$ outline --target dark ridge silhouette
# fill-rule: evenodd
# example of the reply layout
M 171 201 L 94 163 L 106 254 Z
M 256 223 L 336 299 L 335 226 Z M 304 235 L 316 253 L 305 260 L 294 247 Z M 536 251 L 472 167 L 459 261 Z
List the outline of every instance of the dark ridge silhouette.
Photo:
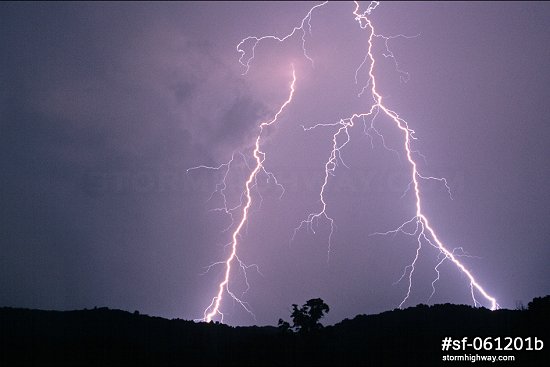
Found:
M 77 311 L 47 311 L 12 308 L 0 308 L 0 366 L 25 365 L 230 365 L 385 365 L 392 366 L 461 365 L 486 365 L 481 362 L 442 362 L 444 355 L 514 355 L 515 362 L 498 362 L 490 365 L 529 366 L 533 365 L 548 366 L 550 345 L 550 296 L 534 299 L 526 310 L 490 310 L 461 305 L 446 304 L 431 306 L 421 305 L 403 310 L 390 311 L 375 315 L 360 315 L 331 326 L 318 328 L 307 333 L 294 333 L 274 327 L 235 327 L 214 323 L 199 323 L 177 319 L 172 320 L 105 308 Z M 459 339 L 467 336 L 472 343 L 474 337 L 501 337 L 504 346 L 504 337 L 535 337 L 544 342 L 543 350 L 501 351 L 477 351 L 468 347 L 466 351 L 442 351 L 441 343 L 444 336 Z

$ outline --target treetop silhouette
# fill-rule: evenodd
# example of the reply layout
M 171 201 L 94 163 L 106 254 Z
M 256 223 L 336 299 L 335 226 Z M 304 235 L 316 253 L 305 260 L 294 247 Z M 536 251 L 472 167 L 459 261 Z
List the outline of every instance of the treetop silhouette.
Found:
M 291 316 L 293 323 L 292 327 L 287 321 L 279 318 L 279 328 L 284 332 L 288 332 L 292 330 L 302 333 L 306 333 L 323 328 L 323 325 L 319 321 L 324 315 L 330 311 L 329 306 L 320 298 L 315 298 L 307 301 L 304 305 L 300 307 L 296 304 L 292 305 L 292 311 Z

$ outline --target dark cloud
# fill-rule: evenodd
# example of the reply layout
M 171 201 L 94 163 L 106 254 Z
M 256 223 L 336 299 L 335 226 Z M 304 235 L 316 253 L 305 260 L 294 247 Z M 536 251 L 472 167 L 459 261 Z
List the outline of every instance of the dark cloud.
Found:
M 192 96 L 196 89 L 196 85 L 195 85 L 188 81 L 179 81 L 173 85 L 172 88 L 177 104 L 181 104 L 189 100 Z
M 247 97 L 238 97 L 227 110 L 223 112 L 217 131 L 216 129 L 217 141 L 224 141 L 226 144 L 238 147 L 244 144 L 250 145 L 251 140 L 258 132 L 258 122 L 267 119 L 267 112 L 265 106 Z
M 142 27 L 152 26 L 128 18 L 111 18 L 96 7 L 48 4 L 3 4 L 3 59 L 2 78 L 9 93 L 3 94 L 2 107 L 1 161 L 3 169 L 2 190 L 3 254 L 1 303 L 32 307 L 70 308 L 115 302 L 112 294 L 125 294 L 116 302 L 124 307 L 146 308 L 148 293 L 158 286 L 147 281 L 150 256 L 143 255 L 156 249 L 163 254 L 178 252 L 179 239 L 171 238 L 161 244 L 162 232 L 158 230 L 157 241 L 146 229 L 151 222 L 160 227 L 175 214 L 182 220 L 182 228 L 193 223 L 192 216 L 185 222 L 186 212 L 178 206 L 170 213 L 155 212 L 154 207 L 189 189 L 184 169 L 208 155 L 200 146 L 196 146 L 175 107 L 179 101 L 165 98 L 174 82 L 180 86 L 176 95 L 183 93 L 182 85 L 193 86 L 183 76 L 175 81 L 168 78 L 173 69 L 162 73 L 139 62 L 129 63 L 129 59 L 138 60 L 143 54 L 166 53 L 164 49 L 141 48 L 136 43 Z M 179 271 L 167 266 L 158 268 L 155 273 L 168 279 Z M 184 256 L 175 266 L 180 269 L 185 262 Z

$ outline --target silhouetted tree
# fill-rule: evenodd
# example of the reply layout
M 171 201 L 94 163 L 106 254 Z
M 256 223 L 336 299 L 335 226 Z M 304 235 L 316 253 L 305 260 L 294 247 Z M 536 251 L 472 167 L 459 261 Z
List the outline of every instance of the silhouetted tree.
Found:
M 550 311 L 550 295 L 548 295 L 544 297 L 537 297 L 532 300 L 532 301 L 528 303 L 528 310 L 534 312 L 541 313 Z
M 291 305 L 293 309 L 291 316 L 293 323 L 292 329 L 294 329 L 299 332 L 305 333 L 322 328 L 323 327 L 319 320 L 330 310 L 328 305 L 320 298 L 308 300 L 304 305 L 300 307 L 296 304 Z M 286 331 L 290 329 L 290 324 L 280 318 L 279 322 L 279 326 L 283 331 L 286 327 Z
M 290 324 L 282 319 L 279 319 L 278 324 L 279 329 L 281 330 L 283 334 L 286 334 L 292 332 Z
M 516 300 L 515 303 L 515 310 L 521 311 L 525 311 L 527 309 L 524 304 L 523 301 L 519 300 Z

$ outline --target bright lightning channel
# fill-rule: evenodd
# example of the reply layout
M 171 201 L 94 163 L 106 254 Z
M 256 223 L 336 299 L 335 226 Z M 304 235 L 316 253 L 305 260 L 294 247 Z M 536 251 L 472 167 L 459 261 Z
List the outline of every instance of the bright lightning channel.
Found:
M 435 247 L 443 257 L 434 268 L 437 276 L 432 283 L 432 292 L 430 300 L 435 292 L 435 285 L 440 277 L 439 268 L 445 260 L 450 260 L 469 280 L 471 295 L 475 306 L 481 305 L 476 299 L 474 290 L 478 291 L 490 305 L 491 310 L 497 309 L 498 305 L 496 299 L 488 294 L 471 273 L 459 260 L 454 250 L 450 251 L 439 238 L 422 210 L 421 190 L 419 184 L 419 180 L 435 180 L 441 182 L 445 187 L 452 200 L 452 195 L 446 179 L 442 178 L 422 175 L 419 171 L 417 163 L 413 157 L 413 153 L 423 158 L 425 157 L 411 148 L 411 141 L 416 139 L 414 135 L 414 130 L 410 129 L 407 122 L 397 113 L 386 106 L 381 95 L 378 91 L 374 72 L 375 64 L 375 58 L 373 52 L 373 42 L 375 38 L 383 40 L 385 47 L 384 57 L 392 59 L 401 80 L 406 82 L 409 78 L 409 74 L 400 69 L 392 51 L 389 47 L 389 40 L 399 37 L 412 38 L 404 35 L 388 36 L 376 34 L 373 26 L 368 16 L 380 5 L 380 1 L 371 1 L 366 10 L 361 13 L 359 2 L 355 1 L 355 8 L 353 14 L 360 28 L 368 31 L 368 50 L 363 60 L 357 69 L 355 75 L 356 85 L 359 71 L 366 63 L 370 64 L 368 72 L 369 79 L 358 95 L 359 98 L 370 88 L 370 92 L 373 102 L 367 113 L 356 114 L 333 123 L 322 123 L 302 128 L 307 131 L 320 127 L 332 126 L 338 128 L 332 137 L 332 148 L 324 167 L 324 176 L 319 195 L 321 206 L 318 211 L 310 213 L 294 230 L 291 241 L 302 228 L 310 229 L 315 234 L 314 225 L 320 219 L 325 219 L 330 225 L 328 240 L 327 261 L 329 261 L 335 225 L 334 219 L 327 213 L 327 204 L 325 198 L 325 191 L 330 177 L 335 175 L 336 167 L 341 164 L 347 167 L 342 158 L 341 151 L 350 141 L 349 129 L 353 127 L 356 119 L 362 118 L 364 125 L 364 133 L 370 137 L 372 145 L 373 139 L 371 133 L 375 133 L 381 140 L 383 147 L 398 154 L 395 150 L 387 147 L 383 137 L 374 126 L 374 120 L 381 114 L 387 116 L 403 134 L 404 138 L 403 147 L 406 153 L 407 160 L 411 168 L 411 179 L 404 196 L 413 188 L 415 197 L 416 215 L 394 230 L 376 234 L 385 235 L 399 232 L 416 237 L 417 243 L 416 253 L 412 262 L 405 268 L 402 276 L 398 281 L 402 280 L 408 273 L 408 286 L 406 294 L 399 305 L 400 309 L 410 297 L 412 286 L 412 280 L 416 264 L 419 257 L 423 242 Z M 313 11 L 328 3 L 324 2 L 312 7 L 303 19 L 299 27 L 294 27 L 293 31 L 282 38 L 272 35 L 257 37 L 250 36 L 242 40 L 237 46 L 237 50 L 241 55 L 238 61 L 244 66 L 246 75 L 254 58 L 255 47 L 263 40 L 268 39 L 284 42 L 298 31 L 302 31 L 302 47 L 304 55 L 313 65 L 313 61 L 306 51 L 306 22 L 308 26 L 308 33 L 311 34 L 311 20 Z M 249 58 L 242 46 L 248 41 L 253 41 Z M 415 225 L 415 230 L 411 232 L 406 231 L 405 227 L 411 224 Z M 371 125 L 367 127 L 366 117 L 371 117 Z
M 361 97 L 369 89 L 373 101 L 367 113 L 357 113 L 333 123 L 319 123 L 309 127 L 302 126 L 305 132 L 320 127 L 338 127 L 332 137 L 332 148 L 324 167 L 324 176 L 319 195 L 321 206 L 320 210 L 310 213 L 294 230 L 291 241 L 301 229 L 306 228 L 315 233 L 313 224 L 320 219 L 326 219 L 330 225 L 328 240 L 327 262 L 330 256 L 332 238 L 335 228 L 335 221 L 327 212 L 327 204 L 325 198 L 325 190 L 331 177 L 335 175 L 336 168 L 341 164 L 348 167 L 342 158 L 341 151 L 350 141 L 349 129 L 354 127 L 356 119 L 362 119 L 364 126 L 364 133 L 373 141 L 372 132 L 381 139 L 383 147 L 399 156 L 397 151 L 387 147 L 383 136 L 374 126 L 375 119 L 381 114 L 389 118 L 403 134 L 403 146 L 411 171 L 411 179 L 403 197 L 412 189 L 414 193 L 416 210 L 415 216 L 393 230 L 374 233 L 374 235 L 386 235 L 400 233 L 415 237 L 417 242 L 415 255 L 411 263 L 406 266 L 398 282 L 407 277 L 408 285 L 406 294 L 399 305 L 401 309 L 411 295 L 413 274 L 424 242 L 439 250 L 438 262 L 434 269 L 438 276 L 431 282 L 432 290 L 429 300 L 436 293 L 435 285 L 440 278 L 439 267 L 448 259 L 468 278 L 472 299 L 475 306 L 481 306 L 475 296 L 475 291 L 481 294 L 494 310 L 499 307 L 497 302 L 479 283 L 468 269 L 457 258 L 467 256 L 460 247 L 451 250 L 440 240 L 423 211 L 419 180 L 435 180 L 443 183 L 452 200 L 451 190 L 444 178 L 425 176 L 419 172 L 417 163 L 412 155 L 424 156 L 411 148 L 411 142 L 416 139 L 414 132 L 405 120 L 383 103 L 383 99 L 377 88 L 375 73 L 375 58 L 373 52 L 374 39 L 382 39 L 385 46 L 384 57 L 392 59 L 401 80 L 406 82 L 410 76 L 405 71 L 401 70 L 389 46 L 389 40 L 399 37 L 412 38 L 404 35 L 388 36 L 376 34 L 372 23 L 368 16 L 380 5 L 380 1 L 371 1 L 366 10 L 360 13 L 360 3 L 354 0 L 355 8 L 352 14 L 362 30 L 368 31 L 368 47 L 365 57 L 356 70 L 355 77 L 356 85 L 359 72 L 366 64 L 370 64 L 368 71 L 368 81 L 357 96 Z M 224 199 L 224 208 L 216 208 L 230 215 L 233 225 L 233 212 L 242 207 L 242 217 L 232 235 L 231 252 L 227 260 L 210 265 L 225 264 L 225 276 L 218 286 L 218 292 L 204 312 L 203 320 L 208 322 L 218 315 L 223 323 L 223 314 L 220 310 L 222 300 L 225 291 L 247 311 L 253 315 L 246 303 L 237 298 L 229 289 L 229 282 L 232 261 L 237 260 L 244 272 L 247 286 L 246 267 L 237 256 L 238 238 L 243 226 L 247 223 L 249 210 L 252 204 L 251 188 L 255 186 L 258 172 L 262 171 L 279 185 L 272 173 L 265 171 L 263 164 L 266 154 L 260 150 L 260 142 L 263 128 L 274 124 L 287 105 L 292 101 L 296 79 L 294 67 L 292 70 L 292 80 L 288 99 L 283 103 L 273 119 L 260 124 L 253 154 L 256 164 L 246 181 L 241 204 L 229 209 L 224 192 L 226 187 L 225 180 L 235 157 L 233 155 L 230 161 L 217 167 L 202 166 L 194 167 L 189 170 L 200 168 L 219 170 L 224 169 L 223 182 L 215 187 Z M 301 35 L 303 55 L 313 64 L 313 59 L 308 55 L 306 47 L 306 35 L 312 32 L 311 19 L 314 11 L 329 2 L 325 1 L 312 7 L 302 19 L 301 23 L 285 36 L 266 35 L 261 37 L 249 36 L 243 39 L 237 46 L 237 51 L 240 55 L 239 62 L 244 68 L 243 74 L 247 74 L 254 59 L 257 45 L 266 39 L 282 43 L 300 31 Z M 406 230 L 409 225 L 414 226 L 414 231 Z M 367 127 L 367 117 L 371 118 L 371 123 Z M 463 253 L 455 253 L 459 248 Z
M 416 216 L 393 231 L 384 232 L 384 234 L 403 232 L 403 228 L 407 223 L 416 222 L 416 231 L 411 233 L 416 236 L 418 244 L 415 257 L 410 265 L 408 290 L 406 295 L 398 307 L 402 307 L 409 297 L 411 292 L 412 282 L 412 277 L 422 244 L 422 238 L 431 245 L 438 248 L 440 252 L 445 257 L 436 266 L 436 270 L 439 279 L 438 267 L 444 259 L 448 259 L 452 261 L 462 273 L 466 275 L 469 280 L 472 298 L 476 306 L 479 304 L 475 297 L 474 289 L 478 291 L 489 303 L 492 310 L 498 309 L 498 305 L 496 299 L 488 294 L 471 273 L 458 259 L 456 255 L 446 247 L 438 237 L 434 229 L 431 227 L 428 219 L 422 211 L 421 193 L 419 185 L 419 179 L 437 179 L 437 178 L 422 176 L 418 171 L 417 164 L 413 157 L 413 152 L 411 149 L 411 142 L 413 131 L 408 127 L 408 123 L 395 112 L 383 104 L 383 100 L 376 88 L 376 81 L 374 73 L 375 61 L 372 50 L 373 46 L 373 38 L 378 37 L 385 38 L 387 47 L 387 38 L 376 34 L 373 26 L 368 16 L 380 3 L 372 1 L 367 9 L 362 13 L 359 12 L 359 2 L 355 2 L 356 7 L 353 13 L 361 29 L 368 29 L 369 34 L 367 55 L 370 60 L 369 77 L 371 92 L 374 102 L 371 109 L 376 108 L 382 111 L 385 115 L 391 119 L 398 129 L 402 131 L 404 136 L 404 148 L 406 152 L 407 159 L 411 167 L 411 174 L 416 203 Z M 444 179 L 438 179 L 444 182 L 448 190 L 450 190 Z
M 218 315 L 223 323 L 223 314 L 220 309 L 224 291 L 243 307 L 246 311 L 253 315 L 250 309 L 245 302 L 241 301 L 229 288 L 229 281 L 231 273 L 231 266 L 234 260 L 237 260 L 241 268 L 245 270 L 244 264 L 239 259 L 237 255 L 237 251 L 240 233 L 247 222 L 249 212 L 253 199 L 251 191 L 256 182 L 257 175 L 261 170 L 267 173 L 269 178 L 273 176 L 266 172 L 263 166 L 266 154 L 261 150 L 260 145 L 263 129 L 276 123 L 280 115 L 287 106 L 292 100 L 295 91 L 296 73 L 292 64 L 292 80 L 290 84 L 290 91 L 287 100 L 282 104 L 277 112 L 272 119 L 259 125 L 259 131 L 255 141 L 255 147 L 253 151 L 253 156 L 256 163 L 245 183 L 245 202 L 242 208 L 242 216 L 238 224 L 232 234 L 231 248 L 231 252 L 225 261 L 212 264 L 209 268 L 215 265 L 221 264 L 225 264 L 225 271 L 223 280 L 219 283 L 217 294 L 213 297 L 211 302 L 204 312 L 203 321 L 209 322 Z M 202 166 L 194 167 L 188 170 L 200 168 L 216 169 L 226 168 L 221 190 L 225 190 L 225 179 L 230 168 L 230 165 L 234 158 L 234 155 L 230 162 L 221 165 L 217 167 Z M 228 210 L 225 196 L 222 191 L 225 206 L 223 209 L 231 214 L 233 210 L 241 206 Z M 245 280 L 248 287 L 248 282 L 245 271 Z

